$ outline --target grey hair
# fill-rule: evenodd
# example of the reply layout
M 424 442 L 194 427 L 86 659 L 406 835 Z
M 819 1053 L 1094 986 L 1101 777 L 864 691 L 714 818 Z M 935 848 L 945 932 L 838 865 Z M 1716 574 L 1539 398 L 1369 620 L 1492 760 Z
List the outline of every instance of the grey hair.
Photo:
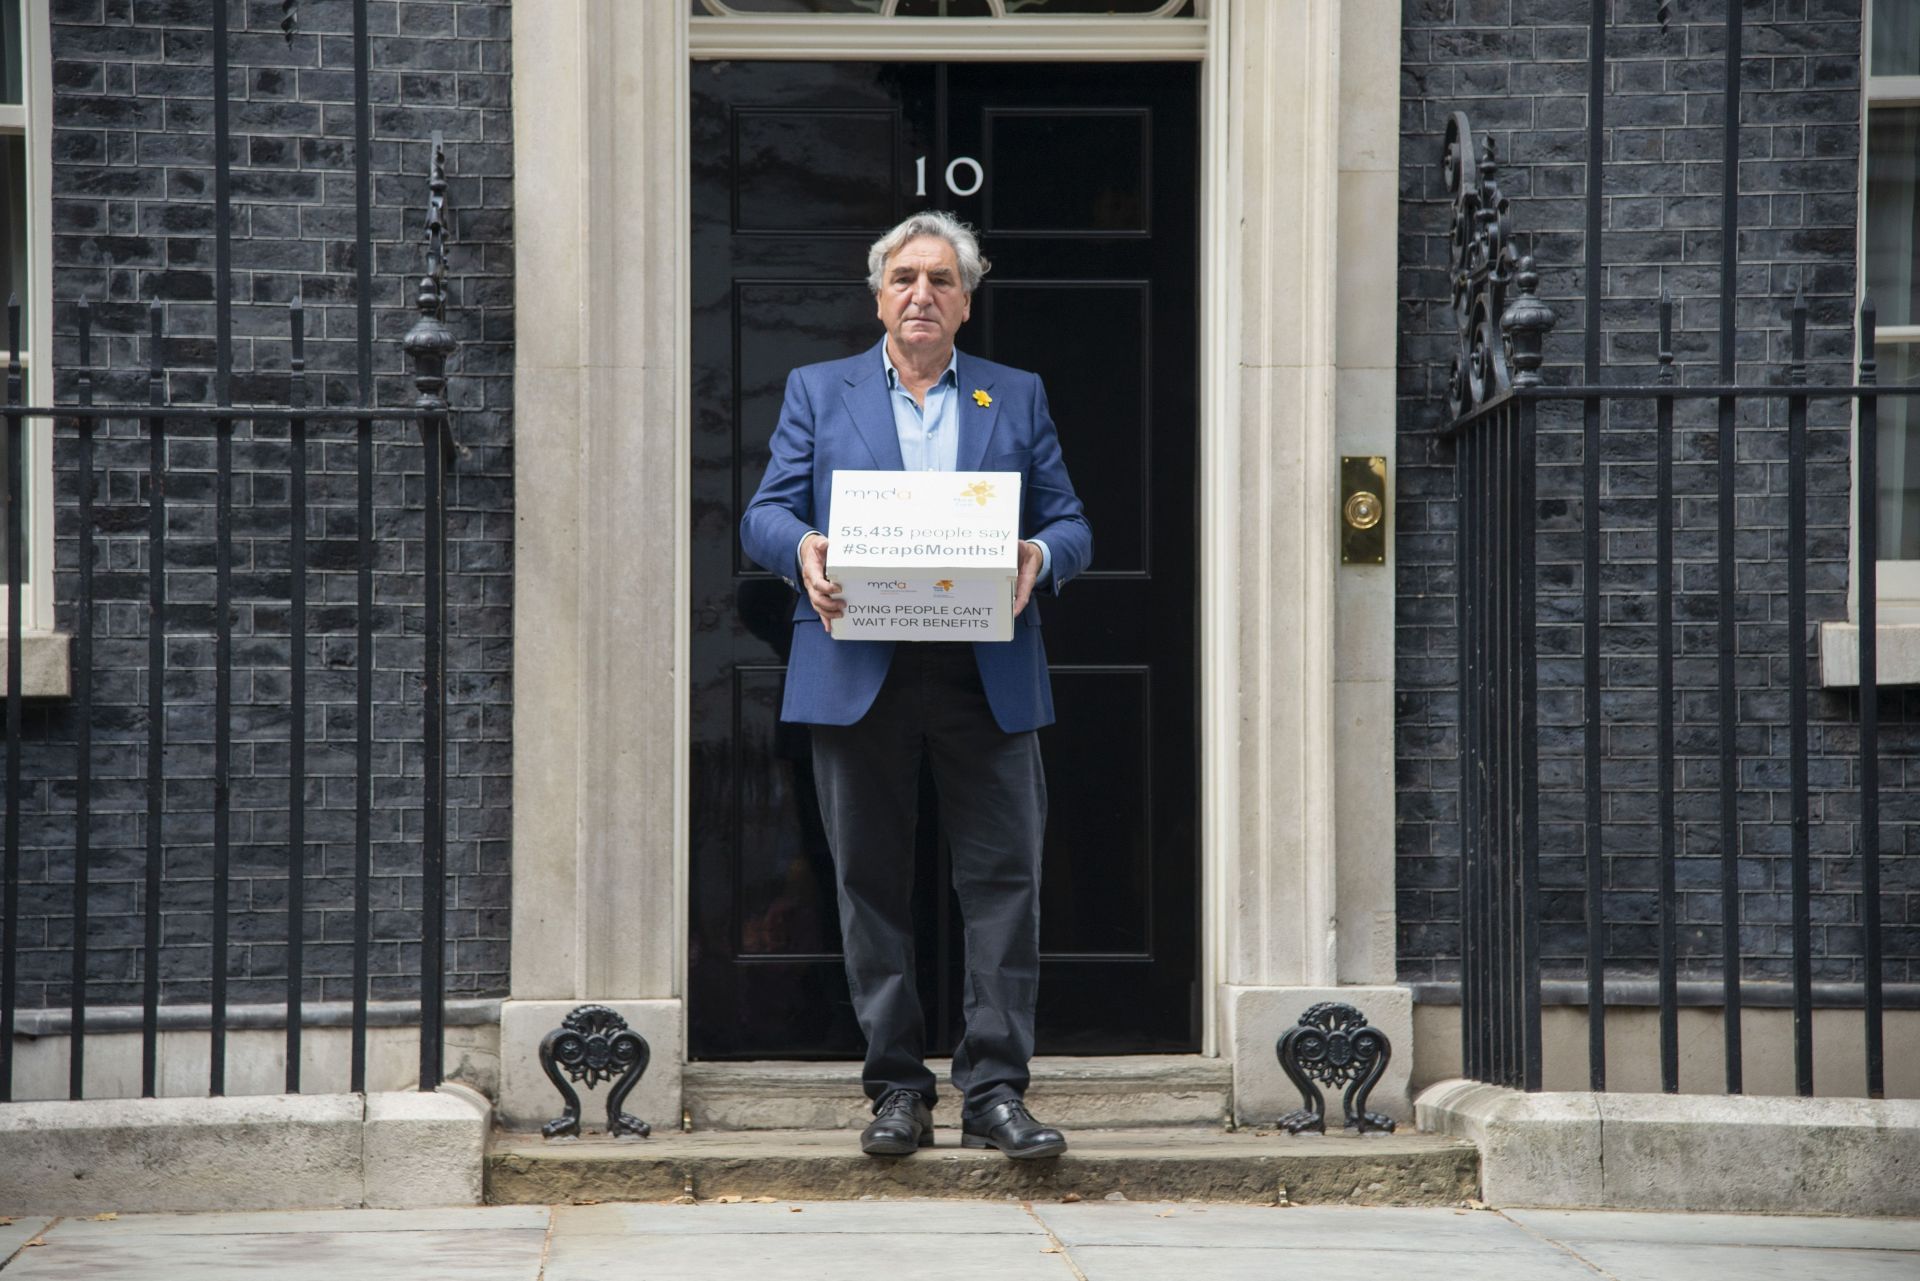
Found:
M 877 296 L 881 289 L 887 261 L 910 241 L 918 237 L 931 236 L 945 240 L 955 251 L 964 291 L 971 296 L 992 264 L 982 255 L 974 230 L 949 212 L 929 209 L 910 216 L 873 243 L 868 252 L 868 284 L 871 292 Z

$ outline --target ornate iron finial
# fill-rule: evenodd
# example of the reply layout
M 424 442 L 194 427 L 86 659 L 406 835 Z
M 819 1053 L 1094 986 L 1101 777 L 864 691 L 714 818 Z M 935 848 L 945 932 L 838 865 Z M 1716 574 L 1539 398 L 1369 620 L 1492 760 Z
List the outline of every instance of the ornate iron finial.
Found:
M 1532 255 L 1520 259 L 1514 282 L 1519 286 L 1519 296 L 1500 315 L 1499 323 L 1514 371 L 1513 385 L 1521 387 L 1538 386 L 1541 381 L 1539 370 L 1543 359 L 1545 338 L 1557 321 L 1556 313 L 1537 296 L 1539 278 Z
M 289 305 L 289 326 L 290 348 L 289 373 L 289 406 L 297 411 L 307 408 L 307 388 L 304 340 L 304 308 L 302 294 L 297 291 Z
M 1664 385 L 1670 385 L 1674 379 L 1672 340 L 1673 303 L 1670 293 L 1663 288 L 1658 308 L 1659 336 L 1657 359 L 1660 367 L 1659 380 Z
M 1856 381 L 1863 386 L 1877 384 L 1877 360 L 1875 355 L 1877 320 L 1877 309 L 1871 295 L 1865 295 L 1862 301 L 1859 317 L 1860 353 Z
M 442 134 L 437 130 L 432 134 L 426 233 L 428 243 L 426 268 L 420 279 L 416 304 L 420 316 L 405 336 L 403 345 L 414 366 L 414 380 L 418 395 L 416 404 L 419 409 L 444 413 L 447 409 L 445 365 L 459 342 L 445 322 L 446 276 L 446 248 L 449 224 L 445 154 Z
M 83 298 L 77 306 L 77 337 L 78 367 L 76 377 L 80 404 L 87 405 L 92 404 L 93 376 L 91 364 L 91 337 L 92 311 L 90 302 Z
M 1809 307 L 1804 290 L 1804 282 L 1797 282 L 1795 297 L 1791 315 L 1790 344 L 1790 357 L 1786 378 L 1790 385 L 1805 385 L 1807 380 L 1806 341 Z
M 298 28 L 299 6 L 300 0 L 281 0 L 281 6 L 283 13 L 280 25 L 288 44 L 291 45 Z
M 1497 182 L 1497 151 L 1490 136 L 1477 148 L 1466 114 L 1456 111 L 1450 118 L 1441 165 L 1453 206 L 1450 260 L 1451 291 L 1457 343 L 1447 390 L 1447 406 L 1454 420 L 1512 386 L 1506 348 L 1500 325 L 1506 306 L 1506 290 L 1515 273 L 1518 259 L 1508 215 L 1509 205 Z
M 148 379 L 150 404 L 157 406 L 165 403 L 166 374 L 162 359 L 163 331 L 163 310 L 161 302 L 153 301 L 149 307 L 149 356 Z
M 583 1005 L 568 1013 L 561 1027 L 549 1032 L 539 1045 L 540 1064 L 564 1100 L 563 1114 L 542 1127 L 546 1139 L 580 1134 L 580 1098 L 560 1071 L 591 1088 L 620 1074 L 607 1099 L 607 1135 L 650 1136 L 650 1124 L 623 1112 L 622 1105 L 650 1063 L 650 1049 L 644 1038 L 630 1029 L 623 1018 L 605 1005 Z
M 1363 1134 L 1370 1130 L 1391 1133 L 1397 1125 L 1389 1116 L 1364 1110 L 1368 1097 L 1383 1075 L 1392 1054 L 1388 1037 L 1369 1024 L 1363 1012 L 1345 1003 L 1327 1002 L 1311 1006 L 1278 1041 L 1275 1049 L 1281 1066 L 1303 1097 L 1303 1107 L 1280 1118 L 1278 1124 L 1295 1135 L 1306 1129 L 1325 1134 L 1325 1097 L 1313 1081 L 1345 1087 L 1342 1100 L 1346 1127 Z

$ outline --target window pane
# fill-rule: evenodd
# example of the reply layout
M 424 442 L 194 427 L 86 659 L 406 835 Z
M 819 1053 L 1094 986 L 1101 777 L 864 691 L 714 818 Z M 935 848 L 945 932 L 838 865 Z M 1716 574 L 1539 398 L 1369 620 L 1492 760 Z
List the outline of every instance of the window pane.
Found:
M 28 303 L 27 232 L 27 194 L 24 137 L 17 135 L 0 137 L 0 306 L 9 297 L 17 297 L 23 306 L 22 324 L 23 344 L 27 330 L 25 309 Z M 0 345 L 6 340 L 4 330 L 0 328 Z
M 1905 396 L 1880 398 L 1877 402 L 1879 430 L 1879 560 L 1920 560 L 1920 404 Z M 1920 343 L 1877 343 L 1878 377 L 1884 385 L 1911 385 L 1920 381 Z
M 895 11 L 897 17 L 978 17 L 991 16 L 991 9 L 986 0 L 901 0 Z
M 1875 76 L 1920 75 L 1920 0 L 1875 0 L 1873 8 L 1870 74 Z
M 22 80 L 23 56 L 21 29 L 21 0 L 0 0 L 0 102 L 17 105 L 23 103 Z
M 1164 7 L 1168 0 L 1006 0 L 1005 9 L 1010 14 L 1081 14 L 1134 15 L 1151 14 Z M 1190 0 L 1171 15 L 1181 17 L 1192 16 L 1193 6 Z
M 696 17 L 724 16 L 728 12 L 742 14 L 881 14 L 885 8 L 885 0 L 690 0 L 691 12 Z M 1165 7 L 1169 0 L 1003 0 L 1002 10 L 1009 15 L 1083 14 L 1117 16 L 1136 16 L 1153 14 Z M 894 17 L 984 17 L 993 15 L 991 0 L 896 0 Z M 1194 0 L 1186 0 L 1169 16 L 1194 17 Z M 0 0 L 17 4 L 19 0 Z
M 1865 286 L 1876 303 L 1880 325 L 1912 325 L 1920 315 L 1920 271 L 1915 268 L 1920 245 L 1920 137 L 1920 108 L 1878 109 L 1870 114 L 1867 160 Z
M 883 7 L 883 0 L 721 0 L 718 5 L 705 0 L 692 0 L 693 16 L 714 16 L 729 10 L 736 13 L 770 14 L 879 14 Z

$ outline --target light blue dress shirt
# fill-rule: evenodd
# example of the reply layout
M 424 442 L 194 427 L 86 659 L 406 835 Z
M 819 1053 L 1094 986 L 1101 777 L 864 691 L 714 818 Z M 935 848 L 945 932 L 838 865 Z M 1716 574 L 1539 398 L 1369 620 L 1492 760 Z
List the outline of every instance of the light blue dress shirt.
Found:
M 945 371 L 926 392 L 924 408 L 904 386 L 883 343 L 882 351 L 899 445 L 905 471 L 956 471 L 958 426 L 957 349 L 952 353 Z
M 957 380 L 957 348 L 951 354 L 945 371 L 926 392 L 924 406 L 903 386 L 884 343 L 881 348 L 899 446 L 905 471 L 953 471 L 957 469 L 959 392 Z M 1036 585 L 1045 581 L 1050 571 L 1051 555 L 1046 543 L 1029 539 L 1042 551 L 1042 563 L 1035 580 Z M 799 548 L 814 531 L 809 531 L 796 546 L 796 560 Z

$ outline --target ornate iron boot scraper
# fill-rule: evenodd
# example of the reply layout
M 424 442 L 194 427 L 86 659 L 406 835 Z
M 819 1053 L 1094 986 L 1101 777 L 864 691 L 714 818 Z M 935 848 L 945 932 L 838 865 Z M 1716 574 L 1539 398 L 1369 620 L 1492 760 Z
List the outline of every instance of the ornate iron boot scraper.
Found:
M 541 1127 L 545 1139 L 580 1134 L 580 1098 L 560 1070 L 590 1088 L 620 1075 L 607 1100 L 607 1135 L 632 1135 L 644 1138 L 650 1135 L 650 1124 L 620 1110 L 628 1095 L 637 1084 L 650 1062 L 650 1049 L 644 1037 L 630 1029 L 623 1018 L 607 1006 L 583 1005 L 570 1012 L 560 1027 L 544 1036 L 539 1049 L 540 1064 L 564 1100 L 564 1114 Z
M 1310 1007 L 1278 1041 L 1275 1049 L 1281 1066 L 1303 1097 L 1303 1107 L 1282 1117 L 1277 1124 L 1294 1134 L 1309 1129 L 1322 1134 L 1326 1132 L 1325 1099 L 1315 1080 L 1331 1086 L 1344 1086 L 1343 1103 L 1346 1127 L 1363 1134 L 1370 1131 L 1392 1133 L 1397 1124 L 1387 1115 L 1365 1111 L 1368 1096 L 1384 1074 L 1391 1054 L 1388 1036 L 1369 1024 L 1365 1015 L 1354 1006 L 1326 1001 Z

